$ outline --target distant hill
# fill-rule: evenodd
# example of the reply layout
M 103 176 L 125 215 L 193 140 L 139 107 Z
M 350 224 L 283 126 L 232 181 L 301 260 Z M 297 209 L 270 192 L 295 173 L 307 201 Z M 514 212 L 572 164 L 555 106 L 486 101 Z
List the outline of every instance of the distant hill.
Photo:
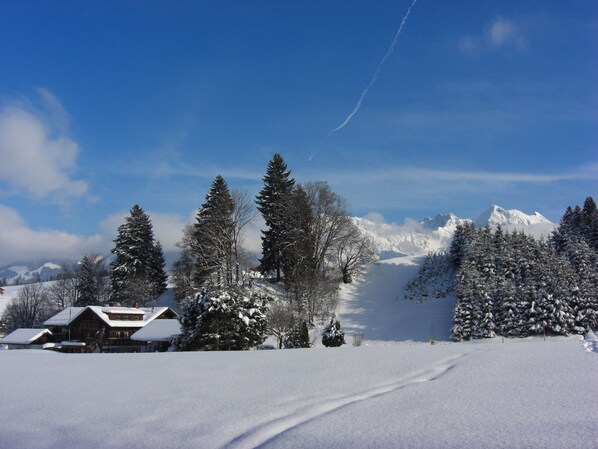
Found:
M 59 263 L 47 261 L 32 261 L 34 262 L 16 263 L 1 267 L 0 268 L 0 279 L 4 279 L 9 284 L 13 284 L 19 279 L 23 282 L 28 282 L 32 280 L 37 280 L 46 281 L 61 273 L 62 269 Z

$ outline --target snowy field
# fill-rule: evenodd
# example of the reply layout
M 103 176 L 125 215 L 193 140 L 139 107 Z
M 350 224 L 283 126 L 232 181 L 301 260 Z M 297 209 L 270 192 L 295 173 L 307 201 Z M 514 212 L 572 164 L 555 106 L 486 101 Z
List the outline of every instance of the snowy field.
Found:
M 0 411 L 0 448 L 357 448 L 596 448 L 598 443 L 598 422 L 595 411 L 598 398 L 598 354 L 587 351 L 579 337 L 538 339 L 431 345 L 423 343 L 297 350 L 222 353 L 98 354 L 73 355 L 35 351 L 0 351 L 0 384 L 3 390 Z

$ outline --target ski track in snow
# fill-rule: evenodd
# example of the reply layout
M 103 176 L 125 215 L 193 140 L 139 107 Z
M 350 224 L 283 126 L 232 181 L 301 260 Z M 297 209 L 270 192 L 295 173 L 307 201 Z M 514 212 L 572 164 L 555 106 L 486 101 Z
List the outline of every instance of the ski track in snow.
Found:
M 224 449 L 257 449 L 274 440 L 285 433 L 314 420 L 356 403 L 376 398 L 383 395 L 391 393 L 416 384 L 434 381 L 444 376 L 457 365 L 456 361 L 470 354 L 462 354 L 450 358 L 441 362 L 426 370 L 419 371 L 399 381 L 377 387 L 360 392 L 322 400 L 317 402 L 299 407 L 293 411 L 255 426 L 242 433 L 224 445 Z

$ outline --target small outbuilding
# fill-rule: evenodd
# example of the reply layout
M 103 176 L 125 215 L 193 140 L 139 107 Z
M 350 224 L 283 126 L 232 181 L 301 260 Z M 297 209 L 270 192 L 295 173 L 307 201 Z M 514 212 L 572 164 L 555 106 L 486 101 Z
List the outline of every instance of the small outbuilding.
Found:
M 154 320 L 141 329 L 137 331 L 131 336 L 131 340 L 139 342 L 140 346 L 139 348 L 141 352 L 163 352 L 168 350 L 170 346 L 172 337 L 180 335 L 181 331 L 180 323 L 178 319 L 162 319 L 158 320 Z
M 54 343 L 51 342 L 52 334 L 50 330 L 46 329 L 39 329 L 19 328 L 8 335 L 0 339 L 0 345 L 7 345 L 8 349 L 50 349 L 54 347 Z

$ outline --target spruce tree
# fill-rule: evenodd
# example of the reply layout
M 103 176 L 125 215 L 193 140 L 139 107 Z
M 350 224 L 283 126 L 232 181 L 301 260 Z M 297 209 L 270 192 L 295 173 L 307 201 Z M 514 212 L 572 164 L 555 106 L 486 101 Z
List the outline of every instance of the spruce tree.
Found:
M 591 196 L 589 196 L 585 199 L 582 211 L 582 219 L 583 227 L 587 229 L 591 226 L 592 219 L 593 215 L 597 212 L 598 208 L 595 202 Z
M 591 196 L 586 198 L 582 211 L 582 228 L 583 236 L 591 247 L 596 251 L 598 251 L 598 209 L 595 202 Z
M 594 251 L 598 252 L 598 211 L 593 214 L 589 233 L 589 244 L 594 250 Z
M 316 279 L 313 240 L 311 233 L 312 213 L 305 192 L 301 186 L 297 186 L 292 192 L 288 206 L 287 225 L 285 232 L 285 250 L 281 255 L 281 267 L 285 275 L 285 283 L 288 290 L 292 292 L 298 311 L 302 312 L 299 301 L 305 294 L 309 286 L 309 280 Z
M 107 290 L 106 285 L 106 280 L 108 273 L 100 257 L 94 254 L 90 254 L 83 257 L 77 266 L 75 274 L 77 285 L 77 296 L 73 306 L 82 307 L 89 305 L 97 305 L 107 300 L 106 294 Z
M 163 294 L 167 290 L 168 276 L 165 269 L 165 261 L 162 246 L 160 241 L 157 239 L 153 247 L 152 257 L 150 267 L 151 274 L 150 274 L 154 290 L 153 294 L 156 298 Z
M 227 286 L 232 284 L 233 269 L 232 265 L 233 239 L 234 226 L 232 217 L 233 209 L 233 200 L 225 180 L 219 174 L 214 180 L 203 204 L 196 217 L 192 246 L 194 258 L 196 262 L 195 273 L 195 285 L 202 285 L 207 284 L 219 286 Z
M 569 261 L 572 270 L 575 274 L 575 282 L 569 282 L 565 284 L 570 289 L 571 301 L 571 305 L 575 315 L 575 325 L 578 327 L 577 332 L 584 332 L 589 330 L 598 328 L 598 253 L 592 250 L 586 240 L 578 237 L 566 240 L 563 253 Z
M 287 210 L 295 182 L 290 176 L 290 172 L 280 154 L 275 154 L 268 165 L 266 173 L 263 179 L 264 185 L 256 199 L 257 207 L 264 219 L 267 229 L 262 232 L 262 257 L 260 261 L 260 271 L 264 273 L 275 272 L 277 281 L 281 281 L 281 275 L 283 254 L 287 248 L 286 242 L 288 228 L 287 223 Z
M 514 337 L 519 336 L 521 324 L 519 317 L 519 311 L 517 305 L 515 288 L 511 279 L 503 279 L 497 286 L 497 290 L 502 293 L 502 300 L 498 301 L 496 322 L 498 323 L 497 330 L 497 334 L 507 337 Z
M 306 320 L 301 320 L 298 324 L 294 326 L 290 333 L 288 338 L 285 343 L 285 347 L 290 348 L 308 348 L 312 346 L 309 339 L 309 333 L 308 326 Z
M 184 227 L 182 240 L 176 244 L 181 249 L 180 258 L 173 264 L 172 271 L 172 281 L 175 300 L 178 302 L 185 298 L 192 298 L 196 287 L 194 278 L 196 265 L 194 249 L 195 231 L 195 227 L 192 223 Z
M 469 247 L 474 237 L 475 232 L 475 228 L 473 224 L 468 222 L 463 224 L 459 223 L 456 228 L 454 235 L 449 248 L 449 255 L 455 267 L 460 268 L 462 261 L 469 249 Z
M 119 226 L 115 243 L 115 247 L 110 251 L 116 256 L 111 265 L 111 272 L 110 276 L 112 288 L 112 296 L 113 300 L 126 305 L 140 304 L 147 305 L 153 304 L 158 295 L 163 291 L 161 285 L 157 285 L 156 281 L 160 282 L 163 277 L 160 273 L 164 272 L 163 267 L 156 266 L 156 249 L 152 225 L 149 216 L 136 204 L 130 211 L 130 215 L 125 218 L 125 222 Z

